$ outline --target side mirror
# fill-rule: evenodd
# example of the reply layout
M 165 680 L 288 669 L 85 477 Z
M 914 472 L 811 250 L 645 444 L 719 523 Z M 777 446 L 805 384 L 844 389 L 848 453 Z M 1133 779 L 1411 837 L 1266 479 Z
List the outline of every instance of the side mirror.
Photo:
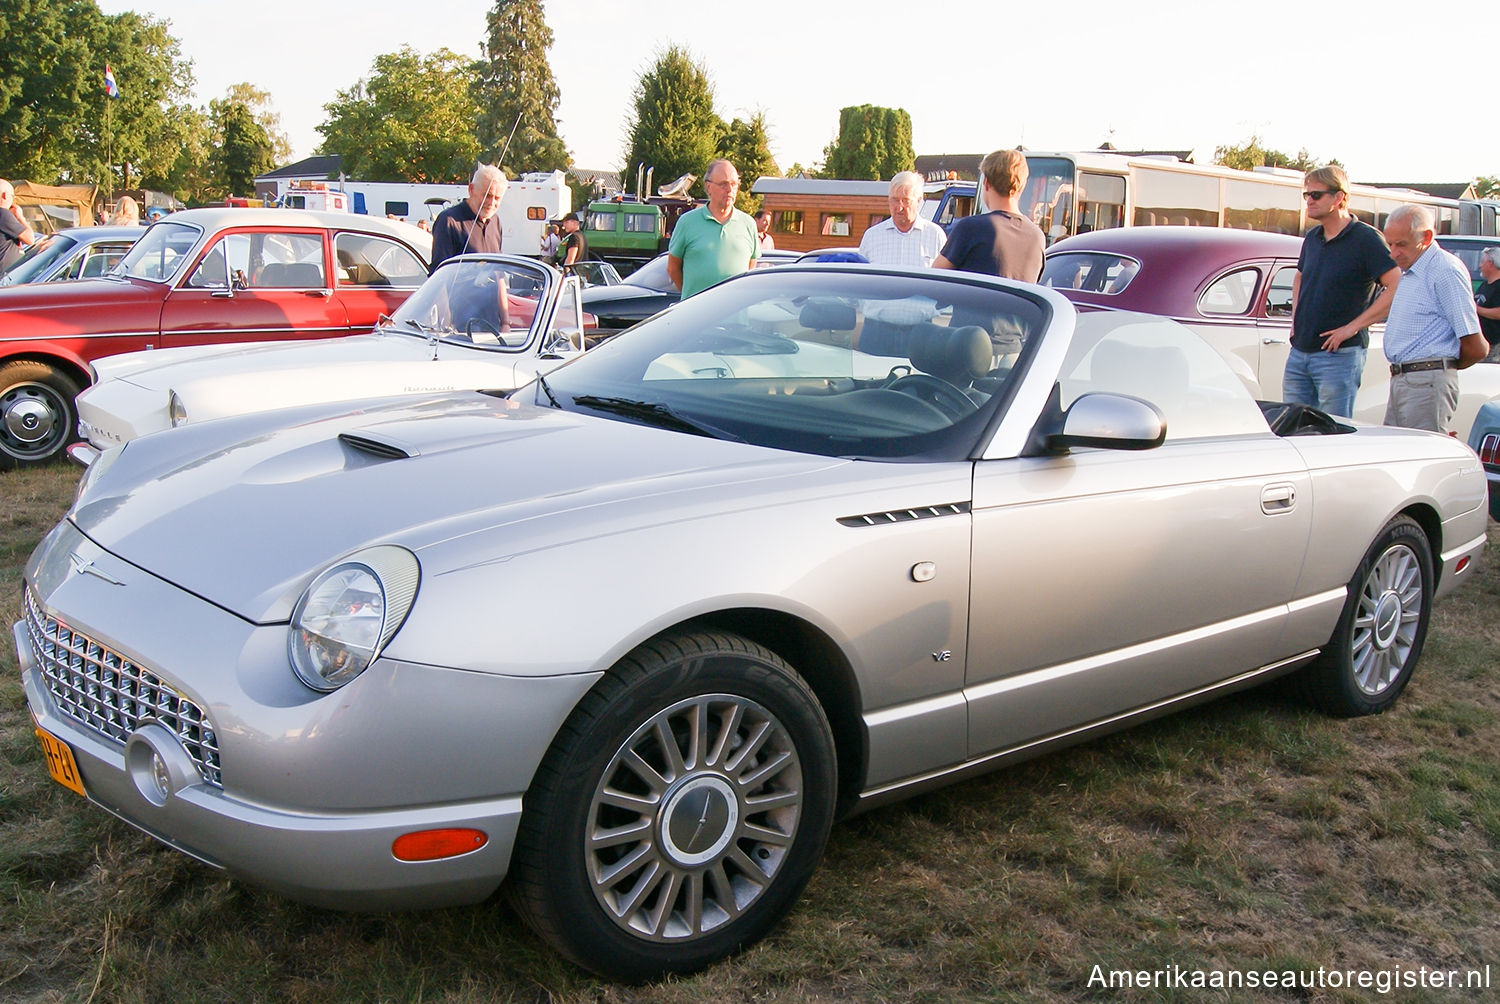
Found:
M 1095 447 L 1120 450 L 1145 450 L 1160 447 L 1166 438 L 1166 420 L 1156 406 L 1139 398 L 1114 393 L 1090 393 L 1080 397 L 1070 406 L 1062 418 L 1061 431 L 1047 435 L 1047 448 L 1056 451 L 1064 451 L 1073 447 Z

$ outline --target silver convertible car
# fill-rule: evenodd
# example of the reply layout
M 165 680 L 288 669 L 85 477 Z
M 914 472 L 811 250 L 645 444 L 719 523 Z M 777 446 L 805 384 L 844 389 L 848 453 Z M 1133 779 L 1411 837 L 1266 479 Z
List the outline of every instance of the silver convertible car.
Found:
M 106 451 L 84 476 L 76 503 L 28 561 L 16 638 L 28 701 L 52 777 L 142 830 L 227 873 L 318 905 L 367 910 L 470 903 L 504 886 L 529 922 L 571 960 L 627 981 L 705 966 L 766 934 L 796 901 L 838 817 L 1285 675 L 1334 715 L 1375 714 L 1398 698 L 1419 660 L 1433 602 L 1468 579 L 1486 537 L 1485 478 L 1474 452 L 1445 436 L 1342 424 L 1302 407 L 1257 404 L 1218 353 L 1173 320 L 1118 312 L 1081 314 L 1052 290 L 955 272 L 917 274 L 858 265 L 793 265 L 731 278 L 508 395 L 462 392 L 308 406 L 181 427 Z

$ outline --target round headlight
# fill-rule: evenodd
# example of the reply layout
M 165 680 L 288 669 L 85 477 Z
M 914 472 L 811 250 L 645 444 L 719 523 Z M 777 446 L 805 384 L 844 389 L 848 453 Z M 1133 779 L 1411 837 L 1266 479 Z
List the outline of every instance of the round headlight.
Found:
M 385 545 L 360 551 L 325 570 L 313 579 L 295 606 L 290 622 L 289 655 L 295 673 L 306 685 L 320 691 L 332 691 L 350 682 L 368 667 L 405 620 L 415 598 L 420 575 L 416 556 L 402 548 Z
M 185 405 L 175 391 L 169 391 L 169 418 L 172 427 L 177 427 L 187 423 L 188 417 Z

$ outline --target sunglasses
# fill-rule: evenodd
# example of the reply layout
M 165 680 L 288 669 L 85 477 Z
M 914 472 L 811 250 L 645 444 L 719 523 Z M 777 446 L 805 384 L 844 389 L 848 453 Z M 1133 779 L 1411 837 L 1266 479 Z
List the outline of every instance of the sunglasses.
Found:
M 1331 196 L 1338 194 L 1337 190 L 1310 190 L 1302 193 L 1305 200 L 1310 200 L 1315 201 L 1327 196 Z

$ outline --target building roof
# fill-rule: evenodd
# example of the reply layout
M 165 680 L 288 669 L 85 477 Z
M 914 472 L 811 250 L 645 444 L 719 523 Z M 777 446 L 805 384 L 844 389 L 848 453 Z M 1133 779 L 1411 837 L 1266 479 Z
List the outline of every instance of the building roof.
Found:
M 341 172 L 341 164 L 342 158 L 338 155 L 308 157 L 291 164 L 286 165 L 256 177 L 255 182 L 283 179 L 325 179 L 337 177 Z
M 889 191 L 889 181 L 791 178 L 782 178 L 762 176 L 753 183 L 751 188 L 752 194 L 801 194 L 886 197 Z
M 1387 189 L 1401 189 L 1415 191 L 1441 198 L 1457 199 L 1474 197 L 1472 182 L 1435 183 L 1431 182 L 1373 182 L 1365 181 L 1358 184 Z

